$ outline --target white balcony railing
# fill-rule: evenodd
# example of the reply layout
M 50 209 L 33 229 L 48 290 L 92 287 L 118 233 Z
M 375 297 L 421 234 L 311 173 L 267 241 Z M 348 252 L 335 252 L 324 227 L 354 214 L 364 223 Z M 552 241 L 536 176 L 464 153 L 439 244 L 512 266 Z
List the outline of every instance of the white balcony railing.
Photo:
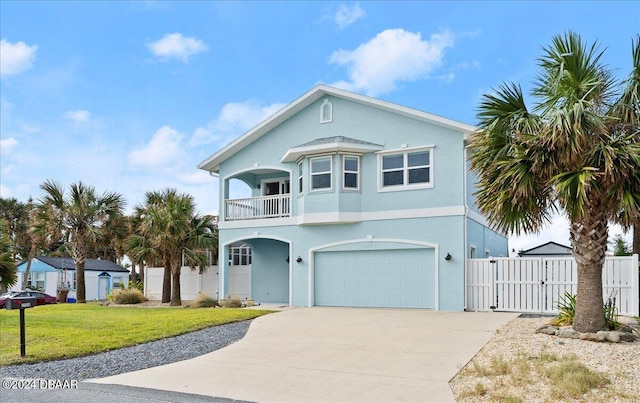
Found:
M 278 195 L 264 196 L 251 198 L 239 199 L 225 200 L 225 220 L 244 220 L 259 219 L 281 217 L 287 217 L 291 215 L 291 209 L 290 194 L 280 194 Z

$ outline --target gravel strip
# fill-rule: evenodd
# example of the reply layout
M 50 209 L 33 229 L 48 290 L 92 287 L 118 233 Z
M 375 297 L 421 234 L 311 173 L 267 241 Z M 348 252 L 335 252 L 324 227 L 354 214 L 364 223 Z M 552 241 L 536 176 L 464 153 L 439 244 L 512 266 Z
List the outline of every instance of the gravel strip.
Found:
M 521 316 L 498 330 L 494 336 L 473 359 L 453 379 L 450 384 L 457 402 L 483 402 L 507 400 L 505 396 L 515 396 L 525 402 L 542 402 L 564 400 L 550 395 L 550 389 L 543 376 L 527 376 L 524 382 L 518 376 L 518 370 L 514 368 L 514 375 L 480 375 L 475 368 L 492 369 L 492 360 L 500 359 L 512 363 L 519 357 L 526 356 L 531 361 L 545 353 L 559 357 L 575 356 L 578 362 L 592 370 L 607 374 L 611 382 L 607 387 L 587 393 L 578 401 L 612 401 L 635 402 L 640 401 L 640 342 L 600 343 L 533 333 L 537 329 L 550 321 L 550 317 L 525 317 Z M 484 385 L 485 392 L 478 392 L 478 384 Z
M 219 349 L 242 339 L 248 330 L 251 321 L 247 320 L 208 328 L 178 336 L 155 341 L 84 357 L 61 360 L 0 367 L 0 377 L 24 379 L 32 378 L 45 379 L 71 379 L 80 380 L 105 377 L 171 363 L 193 358 Z

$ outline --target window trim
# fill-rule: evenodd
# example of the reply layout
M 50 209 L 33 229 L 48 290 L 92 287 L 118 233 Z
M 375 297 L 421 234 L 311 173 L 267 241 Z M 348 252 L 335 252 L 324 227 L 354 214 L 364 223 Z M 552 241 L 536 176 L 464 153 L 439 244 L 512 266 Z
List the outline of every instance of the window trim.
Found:
M 323 155 L 309 158 L 309 191 L 314 193 L 319 192 L 328 192 L 333 191 L 333 155 Z M 317 188 L 318 189 L 313 188 L 313 175 L 326 175 L 328 172 L 330 181 L 329 187 Z M 324 158 L 329 158 L 329 171 L 313 172 L 313 160 L 326 159 Z
M 349 192 L 350 191 L 356 192 L 360 191 L 361 165 L 361 157 L 357 155 L 343 154 L 342 157 L 342 183 L 341 190 Z M 346 187 L 346 181 L 345 177 L 347 173 L 356 174 L 356 187 Z M 345 166 L 347 158 L 351 158 L 356 159 L 357 163 L 357 171 L 347 171 L 346 166 Z
M 378 152 L 378 192 L 385 192 L 402 191 L 418 189 L 426 189 L 434 187 L 434 144 L 426 146 L 389 150 Z M 408 155 L 415 153 L 429 151 L 429 165 L 419 167 L 429 167 L 429 181 L 427 182 L 410 184 L 408 182 L 409 178 Z M 402 169 L 403 175 L 403 184 L 384 186 L 383 157 L 393 155 L 403 155 L 403 165 Z
M 332 121 L 333 114 L 332 113 L 332 104 L 327 97 L 326 97 L 320 107 L 320 122 L 321 124 L 326 123 L 331 123 Z M 325 116 L 325 107 L 327 109 L 327 113 Z

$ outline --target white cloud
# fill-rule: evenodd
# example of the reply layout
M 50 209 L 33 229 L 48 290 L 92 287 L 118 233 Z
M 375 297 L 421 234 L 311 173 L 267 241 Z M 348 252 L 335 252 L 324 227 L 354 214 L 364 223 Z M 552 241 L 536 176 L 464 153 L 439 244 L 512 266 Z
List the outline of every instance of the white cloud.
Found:
M 351 7 L 341 3 L 338 9 L 334 16 L 334 20 L 337 25 L 339 29 L 343 29 L 357 21 L 365 16 L 365 13 L 358 3 L 357 3 Z
M 20 73 L 30 68 L 35 58 L 38 46 L 34 45 L 30 46 L 21 41 L 16 43 L 11 43 L 3 39 L 0 42 L 0 74 L 1 76 L 16 74 Z
M 163 60 L 177 59 L 183 62 L 188 62 L 190 57 L 196 54 L 206 51 L 208 47 L 204 42 L 193 37 L 186 37 L 179 33 L 173 33 L 169 34 L 166 34 L 159 40 L 148 44 L 150 51 L 157 57 Z
M 173 163 L 179 160 L 184 156 L 184 152 L 181 143 L 183 135 L 176 130 L 168 126 L 163 126 L 155 132 L 150 142 L 144 147 L 131 151 L 129 155 L 129 162 L 135 165 L 147 166 L 152 167 L 157 167 Z
M 285 104 L 277 103 L 269 105 L 264 105 L 252 100 L 238 103 L 228 103 L 223 106 L 217 118 L 208 124 L 206 128 L 199 127 L 194 132 L 189 142 L 189 146 L 194 146 L 219 141 L 223 142 L 227 141 L 232 137 L 238 136 L 253 127 L 285 106 Z
M 90 117 L 90 112 L 87 110 L 69 110 L 64 113 L 64 118 L 70 120 L 74 121 L 79 123 L 88 121 Z
M 20 143 L 13 137 L 10 137 L 6 139 L 0 139 L 0 152 L 3 154 L 7 154 L 15 147 Z
M 367 95 L 376 96 L 388 92 L 396 88 L 396 84 L 400 81 L 413 81 L 428 77 L 430 73 L 441 65 L 445 49 L 454 45 L 454 36 L 448 31 L 432 34 L 428 40 L 423 40 L 420 33 L 409 32 L 402 29 L 390 29 L 379 33 L 375 38 L 351 51 L 342 49 L 334 52 L 330 58 L 330 63 L 348 67 L 350 81 L 341 81 L 332 85 L 352 91 L 364 91 Z

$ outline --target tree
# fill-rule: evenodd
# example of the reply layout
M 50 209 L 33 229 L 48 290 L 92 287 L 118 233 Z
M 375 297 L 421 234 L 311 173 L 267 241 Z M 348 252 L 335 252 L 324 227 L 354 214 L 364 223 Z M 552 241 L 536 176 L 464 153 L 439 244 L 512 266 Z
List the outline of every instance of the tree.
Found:
M 613 242 L 613 252 L 614 256 L 629 256 L 632 254 L 631 250 L 629 246 L 621 234 L 617 234 L 614 238 Z
M 125 203 L 123 197 L 115 192 L 106 192 L 101 195 L 97 195 L 94 187 L 78 182 L 70 185 L 70 192 L 67 196 L 62 187 L 54 181 L 47 180 L 39 187 L 45 192 L 36 208 L 38 213 L 37 222 L 34 228 L 35 233 L 46 235 L 50 239 L 63 239 L 68 245 L 70 253 L 75 265 L 77 303 L 86 303 L 84 268 L 86 260 L 99 241 L 103 239 L 109 231 L 109 225 L 122 213 Z
M 29 212 L 31 207 L 31 203 L 23 203 L 14 198 L 5 199 L 0 197 L 0 218 L 5 220 L 7 235 L 7 240 L 10 242 L 14 261 L 18 261 L 26 259 L 30 246 L 30 238 L 28 232 Z
M 144 256 L 162 261 L 164 268 L 162 302 L 171 302 L 172 307 L 181 305 L 180 282 L 181 268 L 185 263 L 193 267 L 197 266 L 203 269 L 207 267 L 206 249 L 213 247 L 215 243 L 215 224 L 212 216 L 196 214 L 193 196 L 178 193 L 176 189 L 165 189 L 161 191 L 147 192 L 145 204 L 136 208 L 139 224 L 135 235 L 129 238 L 127 243 L 134 259 L 139 260 Z
M 478 114 L 479 123 L 477 132 L 471 137 L 471 167 L 478 176 L 477 204 L 490 222 L 508 233 L 535 233 L 549 223 L 554 212 L 562 212 L 569 219 L 571 244 L 578 268 L 578 281 L 574 328 L 581 332 L 593 332 L 604 328 L 602 281 L 602 270 L 607 242 L 609 221 L 630 222 L 640 212 L 640 146 L 638 126 L 622 114 L 632 108 L 616 90 L 619 86 L 601 60 L 602 53 L 596 43 L 588 47 L 576 33 L 554 36 L 551 46 L 543 47 L 543 55 L 538 61 L 540 71 L 532 92 L 538 103 L 533 110 L 528 110 L 520 85 L 505 82 L 493 93 L 482 96 Z M 627 79 L 622 85 L 624 95 L 633 83 Z M 638 40 L 632 45 L 635 56 L 638 51 Z M 638 69 L 636 57 L 634 71 Z
M 16 283 L 17 279 L 15 260 L 13 258 L 13 253 L 10 240 L 8 234 L 8 224 L 4 219 L 0 218 L 0 287 L 6 289 Z

